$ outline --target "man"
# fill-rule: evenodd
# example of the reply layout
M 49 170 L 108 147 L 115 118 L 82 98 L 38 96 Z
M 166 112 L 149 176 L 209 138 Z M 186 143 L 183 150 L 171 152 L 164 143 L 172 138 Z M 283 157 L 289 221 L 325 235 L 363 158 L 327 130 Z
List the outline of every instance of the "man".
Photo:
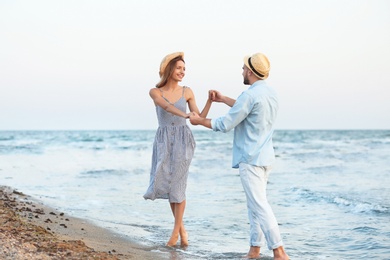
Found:
M 222 95 L 219 91 L 210 90 L 209 94 L 214 102 L 222 102 L 231 107 L 228 113 L 224 116 L 215 119 L 201 118 L 197 113 L 191 113 L 190 120 L 193 125 L 202 125 L 215 131 L 228 132 L 234 128 L 233 155 L 232 168 L 239 168 L 240 177 L 246 195 L 249 221 L 250 221 L 250 249 L 246 258 L 258 258 L 260 254 L 260 248 L 267 242 L 269 249 L 274 251 L 274 259 L 284 260 L 289 258 L 284 249 L 277 221 L 266 197 L 266 186 L 271 166 L 275 159 L 272 137 L 274 129 L 274 124 L 278 110 L 278 99 L 274 90 L 265 81 L 269 74 L 270 64 L 266 56 L 260 52 L 244 58 L 243 79 L 245 85 L 251 85 L 236 100 Z

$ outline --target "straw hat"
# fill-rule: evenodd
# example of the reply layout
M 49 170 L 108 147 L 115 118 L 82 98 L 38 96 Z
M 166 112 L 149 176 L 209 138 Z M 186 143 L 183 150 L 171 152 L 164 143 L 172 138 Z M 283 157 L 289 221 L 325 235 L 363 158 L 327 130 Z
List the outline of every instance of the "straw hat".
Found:
M 177 57 L 182 56 L 183 60 L 184 58 L 184 52 L 174 52 L 176 53 L 172 53 L 165 56 L 162 61 L 160 65 L 160 69 L 159 73 L 160 77 L 162 76 L 166 68 L 166 67 L 170 61 Z
M 260 53 L 256 53 L 251 56 L 246 56 L 244 59 L 244 63 L 257 77 L 261 79 L 265 79 L 268 77 L 270 69 L 270 63 L 268 59 L 264 54 Z

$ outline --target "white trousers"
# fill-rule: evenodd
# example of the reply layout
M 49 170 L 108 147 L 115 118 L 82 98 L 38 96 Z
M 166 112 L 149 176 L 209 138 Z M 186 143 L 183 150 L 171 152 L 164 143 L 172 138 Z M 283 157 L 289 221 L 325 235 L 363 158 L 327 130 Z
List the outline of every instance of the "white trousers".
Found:
M 249 221 L 250 223 L 250 246 L 256 246 L 260 247 L 265 245 L 266 241 L 270 250 L 283 246 L 283 242 L 280 233 L 277 221 L 275 217 L 272 209 L 268 202 L 266 194 L 266 190 L 268 178 L 271 168 L 272 167 L 255 166 L 244 163 L 239 163 L 239 171 L 242 184 L 246 195 Z

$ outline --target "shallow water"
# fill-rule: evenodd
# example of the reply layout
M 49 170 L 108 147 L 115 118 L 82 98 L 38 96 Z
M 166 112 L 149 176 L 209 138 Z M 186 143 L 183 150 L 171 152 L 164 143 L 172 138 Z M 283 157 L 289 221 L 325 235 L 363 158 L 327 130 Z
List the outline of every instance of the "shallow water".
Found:
M 26 131 L 0 132 L 0 185 L 7 185 L 40 199 L 45 203 L 75 216 L 89 219 L 99 225 L 111 229 L 139 242 L 150 246 L 164 258 L 177 259 L 240 259 L 248 249 L 249 230 L 245 200 L 237 170 L 231 168 L 232 133 L 225 134 L 208 131 L 193 131 L 197 144 L 188 180 L 185 224 L 189 234 L 190 246 L 186 249 L 168 249 L 163 246 L 169 237 L 174 222 L 167 200 L 145 201 L 142 197 L 148 185 L 153 141 L 155 131 L 147 131 Z M 268 197 L 279 223 L 286 250 L 292 259 L 390 259 L 390 164 L 388 158 L 390 151 L 390 131 L 291 131 L 276 130 L 274 137 L 277 158 L 268 186 Z M 261 252 L 271 260 L 272 252 L 264 248 Z

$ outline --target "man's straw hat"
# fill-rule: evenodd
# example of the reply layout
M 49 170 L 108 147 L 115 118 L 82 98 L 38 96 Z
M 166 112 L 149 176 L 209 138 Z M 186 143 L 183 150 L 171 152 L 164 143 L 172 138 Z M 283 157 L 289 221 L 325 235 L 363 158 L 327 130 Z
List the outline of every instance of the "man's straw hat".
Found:
M 244 59 L 244 64 L 260 79 L 265 79 L 268 77 L 270 69 L 270 63 L 268 59 L 264 54 L 260 53 L 256 53 L 251 56 L 246 56 Z

